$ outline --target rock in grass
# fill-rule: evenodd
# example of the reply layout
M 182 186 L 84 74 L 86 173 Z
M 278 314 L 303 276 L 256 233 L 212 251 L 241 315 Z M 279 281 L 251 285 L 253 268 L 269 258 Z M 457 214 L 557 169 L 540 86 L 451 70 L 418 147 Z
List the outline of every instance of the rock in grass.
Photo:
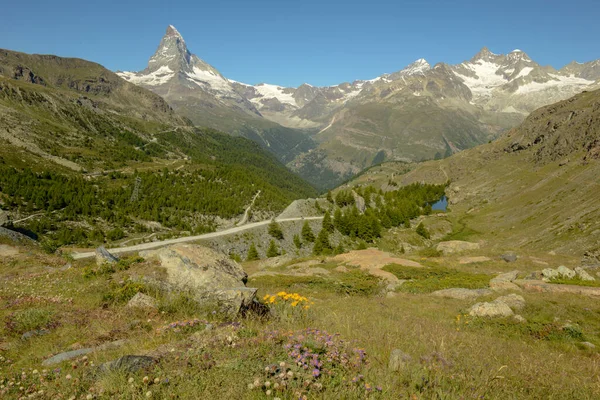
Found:
M 95 253 L 96 263 L 99 267 L 106 263 L 112 264 L 118 262 L 119 260 L 116 256 L 112 255 L 104 246 L 101 246 L 96 249 Z
M 512 271 L 507 273 L 501 274 L 490 280 L 490 288 L 496 291 L 507 290 L 521 290 L 517 285 L 513 283 L 516 279 L 518 275 L 519 271 Z
M 201 304 L 208 307 L 216 307 L 226 314 L 233 316 L 244 312 L 250 308 L 254 307 L 255 297 L 257 289 L 246 287 L 247 275 L 239 264 L 228 257 L 209 248 L 197 245 L 185 244 L 178 244 L 157 250 L 140 253 L 143 257 L 158 259 L 166 273 L 165 283 L 174 290 L 189 293 Z
M 394 349 L 391 353 L 389 358 L 388 369 L 391 371 L 400 371 L 406 368 L 408 362 L 412 359 L 411 356 L 405 353 L 399 349 Z
M 518 261 L 517 260 L 517 255 L 513 253 L 506 253 L 501 255 L 501 259 L 509 263 Z
M 513 311 L 519 311 L 521 310 L 526 306 L 525 299 L 521 296 L 513 293 L 508 295 L 500 297 L 495 300 L 495 302 L 500 302 L 504 303 L 510 307 Z
M 581 345 L 586 348 L 593 349 L 597 348 L 596 347 L 593 343 L 585 341 L 586 342 L 580 342 L 580 346 Z
M 557 270 L 557 273 L 562 277 L 567 279 L 571 279 L 575 278 L 576 274 L 576 272 L 564 266 L 559 266 Z
M 158 308 L 157 301 L 152 297 L 139 292 L 127 303 L 126 307 L 131 308 L 143 309 L 150 310 L 155 310 Z
M 157 361 L 155 358 L 147 356 L 135 355 L 125 355 L 115 360 L 105 363 L 100 366 L 100 371 L 105 372 L 116 370 L 121 370 L 126 372 L 133 373 L 138 371 L 142 369 L 146 369 L 154 365 Z
M 50 358 L 43 361 L 42 364 L 44 366 L 48 366 L 56 364 L 91 353 L 96 349 L 93 348 L 85 348 L 81 349 L 70 351 L 58 354 Z
M 39 330 L 34 330 L 26 332 L 21 336 L 21 340 L 27 340 L 36 336 L 41 336 L 46 335 L 50 333 L 50 331 L 46 329 L 37 329 Z
M 508 305 L 503 302 L 493 301 L 495 302 L 488 302 L 478 303 L 472 306 L 469 311 L 469 315 L 477 317 L 488 317 L 492 318 L 501 317 L 508 317 L 514 315 L 513 311 L 511 309 Z
M 457 299 L 465 300 L 469 300 L 473 299 L 493 293 L 491 289 L 477 289 L 455 288 L 451 288 L 447 289 L 439 290 L 431 293 L 432 296 Z
M 590 275 L 586 270 L 581 267 L 576 267 L 574 270 L 577 275 L 581 280 L 586 281 L 593 281 L 596 279 Z

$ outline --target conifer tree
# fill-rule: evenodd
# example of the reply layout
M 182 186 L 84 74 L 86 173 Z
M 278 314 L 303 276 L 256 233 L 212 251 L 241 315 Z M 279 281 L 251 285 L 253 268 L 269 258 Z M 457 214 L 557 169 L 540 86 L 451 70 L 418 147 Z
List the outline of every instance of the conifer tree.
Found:
M 323 218 L 322 223 L 322 229 L 326 230 L 329 233 L 333 233 L 334 229 L 334 227 L 329 211 L 326 211 Z
M 417 226 L 416 231 L 416 233 L 425 238 L 425 239 L 429 239 L 430 237 L 430 235 L 428 231 L 424 226 L 422 222 Z
M 248 251 L 246 261 L 252 261 L 257 260 L 259 259 L 259 255 L 255 245 L 254 243 L 251 243 L 251 245 Z
M 314 242 L 315 238 L 311 228 L 308 222 L 309 221 L 305 221 L 302 228 L 301 234 L 304 241 L 305 242 L 310 242 L 308 243 Z
M 268 258 L 279 256 L 280 254 L 276 244 L 274 240 L 271 240 L 266 254 Z
M 280 240 L 284 239 L 284 235 L 279 224 L 274 220 L 269 224 L 268 229 L 268 233 L 273 237 L 278 240 Z

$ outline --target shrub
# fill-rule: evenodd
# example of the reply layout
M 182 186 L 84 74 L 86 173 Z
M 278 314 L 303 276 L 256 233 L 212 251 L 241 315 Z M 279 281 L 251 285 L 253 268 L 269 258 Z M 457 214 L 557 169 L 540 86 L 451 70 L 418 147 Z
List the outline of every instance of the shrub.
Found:
M 268 229 L 268 233 L 274 238 L 278 240 L 282 240 L 284 239 L 284 235 L 279 224 L 275 221 L 274 220 L 269 224 Z
M 426 239 L 430 239 L 430 234 L 423 224 L 422 222 L 417 226 L 416 231 L 416 233 Z
M 35 308 L 31 308 L 13 313 L 6 317 L 5 325 L 7 330 L 18 334 L 22 334 L 29 331 L 45 328 L 49 328 L 54 325 L 53 320 L 53 313 L 48 310 Z

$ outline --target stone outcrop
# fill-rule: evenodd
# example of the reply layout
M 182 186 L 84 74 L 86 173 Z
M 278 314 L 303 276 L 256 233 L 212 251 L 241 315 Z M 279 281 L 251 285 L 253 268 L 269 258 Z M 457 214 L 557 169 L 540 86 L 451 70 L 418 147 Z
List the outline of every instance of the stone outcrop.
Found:
M 573 270 L 570 269 L 564 266 L 561 266 L 556 269 L 548 268 L 542 270 L 541 275 L 543 281 L 548 282 L 554 279 L 575 279 L 577 278 L 586 281 L 593 281 L 596 279 L 588 273 L 585 269 L 581 267 L 577 267 Z
M 495 301 L 491 302 L 487 302 L 474 304 L 469 311 L 469 315 L 479 317 L 488 317 L 492 318 L 499 317 L 507 317 L 515 315 L 512 310 L 508 305 L 503 302 Z
M 0 226 L 4 226 L 9 225 L 10 221 L 10 218 L 6 212 L 1 209 L 0 210 Z
M 126 305 L 127 308 L 142 309 L 151 310 L 155 310 L 158 308 L 158 304 L 156 300 L 152 297 L 142 293 L 138 292 Z
M 233 316 L 251 307 L 255 299 L 257 288 L 246 288 L 247 275 L 239 264 L 222 254 L 203 246 L 188 244 L 179 244 L 153 251 L 139 253 L 144 257 L 150 259 L 157 259 L 166 273 L 165 285 L 171 289 L 188 293 L 200 303 L 209 307 L 217 307 L 220 311 Z
M 479 243 L 475 243 L 463 241 L 448 241 L 444 242 L 440 242 L 437 246 L 436 249 L 444 254 L 448 254 L 459 253 L 464 251 L 475 250 L 479 249 L 480 247 Z
M 497 298 L 491 302 L 478 303 L 472 306 L 469 311 L 469 315 L 479 317 L 489 317 L 493 318 L 498 317 L 509 317 L 515 315 L 514 311 L 521 311 L 525 306 L 525 301 L 523 297 L 515 294 L 511 294 Z
M 455 288 L 450 288 L 432 292 L 431 295 L 433 296 L 447 298 L 466 300 L 470 300 L 475 299 L 479 297 L 485 296 L 493 293 L 493 291 L 489 289 L 477 289 Z
M 495 291 L 510 290 L 520 290 L 519 286 L 513 283 L 517 278 L 519 271 L 512 271 L 510 272 L 501 274 L 490 280 L 490 288 Z
M 96 263 L 99 267 L 106 263 L 112 264 L 118 262 L 119 260 L 116 256 L 112 255 L 104 246 L 101 246 L 96 249 L 95 254 Z

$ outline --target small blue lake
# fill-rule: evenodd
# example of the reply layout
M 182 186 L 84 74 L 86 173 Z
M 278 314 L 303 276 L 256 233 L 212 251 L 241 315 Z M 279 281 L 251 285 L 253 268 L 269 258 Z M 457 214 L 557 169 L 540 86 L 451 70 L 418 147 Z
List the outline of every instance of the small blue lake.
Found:
M 448 200 L 447 202 L 447 198 L 444 194 L 441 199 L 436 202 L 432 204 L 432 210 L 437 211 L 445 211 L 447 210 Z

